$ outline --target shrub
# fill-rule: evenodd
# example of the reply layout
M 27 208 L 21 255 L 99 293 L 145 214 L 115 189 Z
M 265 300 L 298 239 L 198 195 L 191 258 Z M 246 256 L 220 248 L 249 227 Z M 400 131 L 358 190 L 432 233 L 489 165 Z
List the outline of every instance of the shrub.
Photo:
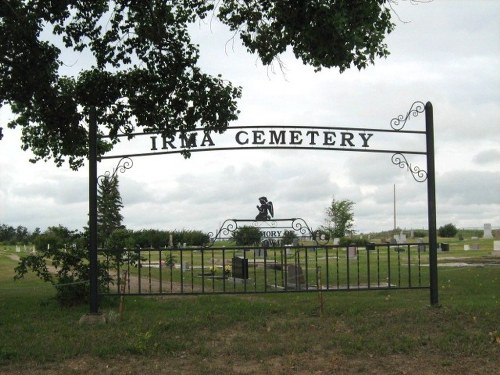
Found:
M 353 244 L 358 247 L 363 247 L 371 241 L 369 241 L 363 238 L 358 238 L 342 237 L 341 239 L 340 237 L 339 245 L 345 247 L 346 247 Z
M 235 240 L 236 244 L 240 246 L 255 245 L 261 242 L 262 237 L 262 233 L 259 228 L 254 227 L 250 226 L 244 226 L 237 229 L 233 232 L 232 237 Z
M 440 237 L 451 238 L 455 236 L 458 232 L 457 228 L 452 224 L 450 223 L 440 227 L 438 230 L 438 234 Z
M 296 233 L 295 232 L 295 231 L 290 230 L 286 230 L 284 233 L 282 240 L 283 244 L 286 245 L 293 244 L 294 240 L 299 238 L 298 237 Z
M 56 289 L 56 298 L 61 305 L 69 306 L 87 302 L 90 294 L 89 275 L 90 275 L 89 252 L 87 248 L 88 240 L 86 235 L 75 231 L 71 231 L 64 227 L 49 227 L 46 232 L 37 237 L 35 243 L 37 252 L 21 258 L 15 269 L 15 279 L 20 279 L 31 270 L 41 279 L 54 285 Z M 109 264 L 105 262 L 99 262 L 98 267 L 99 273 L 98 278 L 99 288 L 103 291 L 111 280 L 108 271 Z

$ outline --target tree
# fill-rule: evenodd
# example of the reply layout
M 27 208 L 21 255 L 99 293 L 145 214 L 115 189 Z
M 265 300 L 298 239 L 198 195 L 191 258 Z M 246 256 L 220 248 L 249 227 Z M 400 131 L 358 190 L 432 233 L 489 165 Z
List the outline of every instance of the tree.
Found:
M 89 295 L 89 253 L 87 249 L 88 239 L 86 235 L 77 231 L 72 231 L 62 226 L 50 227 L 43 233 L 37 236 L 35 242 L 37 252 L 22 257 L 15 269 L 15 279 L 20 279 L 31 270 L 41 279 L 54 285 L 56 289 L 56 299 L 63 305 L 71 305 L 86 302 Z M 105 260 L 99 260 L 98 268 L 99 272 L 98 287 L 102 290 L 106 289 L 111 278 L 108 272 L 108 267 L 113 267 Z
M 451 238 L 455 236 L 458 232 L 458 229 L 451 223 L 445 225 L 440 227 L 438 230 L 438 234 L 440 237 Z
M 232 235 L 233 240 L 235 240 L 236 244 L 240 246 L 245 246 L 256 245 L 260 243 L 262 239 L 262 233 L 259 228 L 251 226 L 242 226 L 234 231 Z
M 284 233 L 282 240 L 282 241 L 284 245 L 288 245 L 293 244 L 294 241 L 298 239 L 298 237 L 294 230 L 285 230 Z
M 8 104 L 16 116 L 7 126 L 22 128 L 23 150 L 32 149 L 34 161 L 52 159 L 59 166 L 66 162 L 75 170 L 82 166 L 88 151 L 88 131 L 86 125 L 91 107 L 96 106 L 100 127 L 99 133 L 111 135 L 106 141 L 101 139 L 98 146 L 99 156 L 108 151 L 119 141 L 119 133 L 131 137 L 138 132 L 156 132 L 169 137 L 179 132 L 188 137 L 195 128 L 203 127 L 206 131 L 223 132 L 231 121 L 238 118 L 237 101 L 241 96 L 241 89 L 224 80 L 221 75 L 214 77 L 203 73 L 198 66 L 199 50 L 189 37 L 188 26 L 211 15 L 230 27 L 251 53 L 256 53 L 265 65 L 282 64 L 278 56 L 290 46 L 297 58 L 317 69 L 336 67 L 342 72 L 352 65 L 360 69 L 374 62 L 375 58 L 389 55 L 383 38 L 395 28 L 391 21 L 390 0 L 339 1 L 335 0 L 255 0 L 251 2 L 238 0 L 147 0 L 143 1 L 107 0 L 92 1 L 78 0 L 41 1 L 29 0 L 0 1 L 0 106 Z M 77 77 L 61 74 L 61 67 L 68 65 L 62 56 L 71 51 L 92 58 L 91 68 L 81 71 Z
M 0 226 L 0 242 L 4 242 L 15 241 L 16 237 L 16 229 L 10 225 L 2 224 Z
M 99 181 L 97 207 L 98 237 L 100 240 L 103 247 L 108 239 L 115 230 L 125 228 L 122 224 L 123 217 L 121 213 L 121 208 L 123 208 L 123 203 L 119 191 L 118 177 L 115 175 L 110 177 L 106 175 Z
M 321 229 L 328 234 L 329 234 L 330 238 L 340 238 L 344 237 L 351 232 L 354 224 L 353 219 L 354 216 L 353 211 L 354 202 L 347 200 L 336 200 L 333 196 L 331 204 L 325 211 L 326 215 L 325 224 Z

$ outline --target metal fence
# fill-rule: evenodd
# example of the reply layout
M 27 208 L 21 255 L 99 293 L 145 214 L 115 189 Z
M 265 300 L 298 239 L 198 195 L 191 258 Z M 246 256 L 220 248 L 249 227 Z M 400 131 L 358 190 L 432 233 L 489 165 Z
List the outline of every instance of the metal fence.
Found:
M 421 289 L 430 287 L 428 244 L 418 243 L 396 244 L 370 244 L 365 247 L 324 245 L 318 246 L 246 247 L 197 247 L 125 250 L 111 255 L 100 254 L 101 259 L 107 262 L 112 280 L 102 294 L 113 295 L 164 295 L 272 293 L 295 292 L 403 289 Z

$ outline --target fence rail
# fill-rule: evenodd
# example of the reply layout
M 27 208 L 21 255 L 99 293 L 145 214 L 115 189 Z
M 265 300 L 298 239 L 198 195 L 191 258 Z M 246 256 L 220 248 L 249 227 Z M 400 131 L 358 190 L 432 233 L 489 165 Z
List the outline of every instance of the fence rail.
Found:
M 249 247 L 174 248 L 125 250 L 114 254 L 100 253 L 101 259 L 106 260 L 113 280 L 101 294 L 112 295 L 163 295 L 273 293 L 296 292 L 364 290 L 383 289 L 416 289 L 429 288 L 429 269 L 428 244 L 416 243 L 409 243 L 404 245 L 382 244 L 372 244 L 366 247 L 319 246 Z

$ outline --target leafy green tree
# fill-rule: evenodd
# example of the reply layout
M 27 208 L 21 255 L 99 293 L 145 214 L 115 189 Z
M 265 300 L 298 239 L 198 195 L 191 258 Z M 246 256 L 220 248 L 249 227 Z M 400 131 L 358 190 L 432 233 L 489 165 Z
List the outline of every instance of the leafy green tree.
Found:
M 298 237 L 294 230 L 286 230 L 284 233 L 282 240 L 282 241 L 284 245 L 293 244 L 294 240 L 298 239 Z
M 106 175 L 99 181 L 98 188 L 97 213 L 98 233 L 98 238 L 100 241 L 102 247 L 105 247 L 107 241 L 115 230 L 125 228 L 122 224 L 123 217 L 121 213 L 123 205 L 119 189 L 118 177 L 115 175 L 110 177 Z
M 231 121 L 238 118 L 237 101 L 241 96 L 241 88 L 235 87 L 220 75 L 215 77 L 203 73 L 198 65 L 199 49 L 191 40 L 188 30 L 189 25 L 209 17 L 217 18 L 235 32 L 250 52 L 258 55 L 264 64 L 281 63 L 279 56 L 290 46 L 295 56 L 316 69 L 337 67 L 341 72 L 353 65 L 361 70 L 377 58 L 389 55 L 383 38 L 395 28 L 391 20 L 390 0 L 341 1 L 335 0 L 255 0 L 251 2 L 238 0 L 146 0 L 142 1 L 108 0 L 89 1 L 83 0 L 40 1 L 36 0 L 0 0 L 0 106 L 8 104 L 16 117 L 7 126 L 22 128 L 22 148 L 34 152 L 33 161 L 53 159 L 58 167 L 67 161 L 74 170 L 82 166 L 88 151 L 88 130 L 86 125 L 91 107 L 96 107 L 101 132 L 111 136 L 99 142 L 98 151 L 100 155 L 110 150 L 122 134 L 132 137 L 137 132 L 154 132 L 173 137 L 178 132 L 188 137 L 195 128 L 203 127 L 206 131 L 223 132 Z M 74 76 L 63 75 L 62 70 L 71 52 L 91 59 L 91 67 Z
M 27 228 L 23 226 L 18 226 L 16 229 L 16 240 L 21 243 L 26 244 L 29 242 L 30 236 L 29 232 Z
M 328 233 L 330 238 L 341 238 L 351 233 L 354 225 L 354 216 L 353 209 L 354 203 L 350 200 L 336 200 L 332 197 L 332 201 L 329 207 L 325 211 L 326 214 L 325 225 L 321 228 L 324 232 Z
M 54 285 L 56 289 L 56 299 L 63 305 L 73 305 L 88 301 L 89 291 L 89 253 L 87 249 L 87 236 L 77 231 L 72 231 L 62 226 L 50 227 L 43 233 L 37 236 L 35 242 L 36 252 L 22 257 L 15 269 L 15 279 L 22 279 L 27 272 L 32 271 L 41 279 Z M 105 289 L 111 280 L 107 269 L 108 265 L 105 261 L 98 261 L 99 277 L 98 276 L 99 288 Z
M 452 223 L 448 223 L 450 224 L 447 224 L 438 228 L 438 235 L 441 237 L 449 238 L 456 237 L 454 236 L 458 233 L 458 229 Z
M 7 242 L 11 241 L 15 239 L 16 232 L 15 228 L 9 225 L 5 224 L 1 224 L 0 227 L 0 242 Z
M 262 239 L 262 233 L 258 228 L 251 226 L 243 226 L 238 228 L 234 231 L 231 238 L 235 241 L 238 246 L 245 246 L 256 245 L 260 243 Z

